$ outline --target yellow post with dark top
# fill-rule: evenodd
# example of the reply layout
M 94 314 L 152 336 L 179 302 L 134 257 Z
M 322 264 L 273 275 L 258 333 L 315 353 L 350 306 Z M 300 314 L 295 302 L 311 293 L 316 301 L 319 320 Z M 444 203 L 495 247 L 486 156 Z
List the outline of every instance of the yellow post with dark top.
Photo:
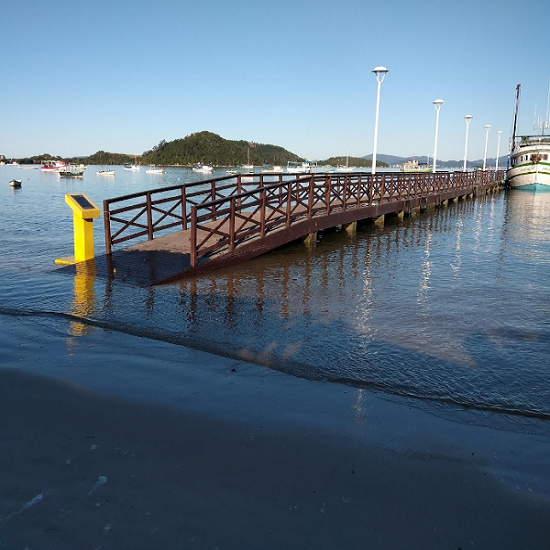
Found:
M 88 260 L 94 258 L 93 225 L 93 218 L 98 218 L 100 215 L 100 209 L 95 205 L 83 194 L 65 194 L 65 201 L 71 208 L 73 212 L 74 246 L 74 257 L 68 257 L 56 259 L 55 262 L 59 264 L 72 264 Z

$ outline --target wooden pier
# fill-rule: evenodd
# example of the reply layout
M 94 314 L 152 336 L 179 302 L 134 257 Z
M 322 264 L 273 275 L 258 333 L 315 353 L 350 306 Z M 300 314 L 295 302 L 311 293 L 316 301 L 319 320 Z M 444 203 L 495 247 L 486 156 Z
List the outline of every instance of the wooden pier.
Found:
M 118 277 L 127 277 L 141 284 L 161 284 L 194 274 L 242 262 L 300 238 L 313 238 L 318 231 L 338 226 L 354 230 L 356 221 L 370 219 L 381 221 L 386 214 L 410 215 L 432 206 L 441 206 L 447 201 L 484 194 L 500 188 L 504 171 L 474 171 L 476 172 L 396 173 L 382 172 L 375 174 L 357 172 L 349 173 L 282 174 L 274 175 L 258 174 L 234 175 L 147 191 L 105 200 L 103 204 L 106 247 L 106 269 Z

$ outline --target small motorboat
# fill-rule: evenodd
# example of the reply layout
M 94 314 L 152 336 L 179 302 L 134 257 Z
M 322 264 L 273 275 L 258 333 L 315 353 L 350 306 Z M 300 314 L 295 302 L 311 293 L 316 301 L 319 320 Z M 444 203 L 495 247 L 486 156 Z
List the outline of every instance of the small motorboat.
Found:
M 159 174 L 161 174 L 165 172 L 163 168 L 161 167 L 157 167 L 154 165 L 150 165 L 150 166 L 147 170 L 146 168 L 146 173 Z
M 194 172 L 203 173 L 209 173 L 213 171 L 213 167 L 211 165 L 199 163 L 194 163 L 196 164 L 193 164 L 192 168 Z
M 21 188 L 22 184 L 22 180 L 21 180 L 14 179 L 9 182 L 11 188 Z

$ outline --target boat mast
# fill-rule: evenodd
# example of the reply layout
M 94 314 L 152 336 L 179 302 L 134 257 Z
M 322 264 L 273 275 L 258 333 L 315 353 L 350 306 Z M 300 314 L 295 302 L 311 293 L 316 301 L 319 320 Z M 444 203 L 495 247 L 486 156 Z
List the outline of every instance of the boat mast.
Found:
M 543 125 L 542 135 L 544 135 L 544 129 L 550 127 L 550 81 L 549 84 L 548 95 L 547 100 L 546 119 Z
M 507 166 L 509 169 L 510 158 L 515 142 L 516 131 L 517 125 L 517 120 L 519 105 L 519 100 L 521 84 L 518 84 L 516 88 L 516 96 L 515 109 L 512 134 L 510 146 L 510 152 L 508 158 L 508 162 Z

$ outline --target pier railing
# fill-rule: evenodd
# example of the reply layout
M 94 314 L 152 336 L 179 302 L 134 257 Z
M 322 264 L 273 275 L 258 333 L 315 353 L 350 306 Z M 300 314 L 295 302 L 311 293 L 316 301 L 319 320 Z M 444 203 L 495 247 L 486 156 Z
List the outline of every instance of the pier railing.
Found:
M 107 254 L 111 253 L 114 245 L 146 238 L 150 240 L 171 230 L 184 230 L 189 228 L 191 207 L 205 204 L 225 196 L 235 195 L 252 188 L 282 180 L 283 175 L 239 174 L 190 183 L 182 184 L 150 190 L 108 199 L 103 202 L 106 249 Z
M 191 265 L 195 267 L 199 257 L 226 249 L 231 251 L 254 236 L 264 237 L 267 233 L 278 228 L 286 228 L 301 220 L 391 202 L 405 201 L 440 195 L 452 190 L 466 190 L 500 181 L 505 176 L 502 171 L 496 174 L 492 171 L 454 172 L 419 173 L 383 172 L 375 174 L 357 172 L 294 175 L 238 174 L 192 183 L 161 188 L 110 199 L 104 200 L 104 216 L 106 247 L 107 254 L 111 253 L 115 245 L 133 240 L 152 240 L 157 236 L 178 230 L 191 230 Z

